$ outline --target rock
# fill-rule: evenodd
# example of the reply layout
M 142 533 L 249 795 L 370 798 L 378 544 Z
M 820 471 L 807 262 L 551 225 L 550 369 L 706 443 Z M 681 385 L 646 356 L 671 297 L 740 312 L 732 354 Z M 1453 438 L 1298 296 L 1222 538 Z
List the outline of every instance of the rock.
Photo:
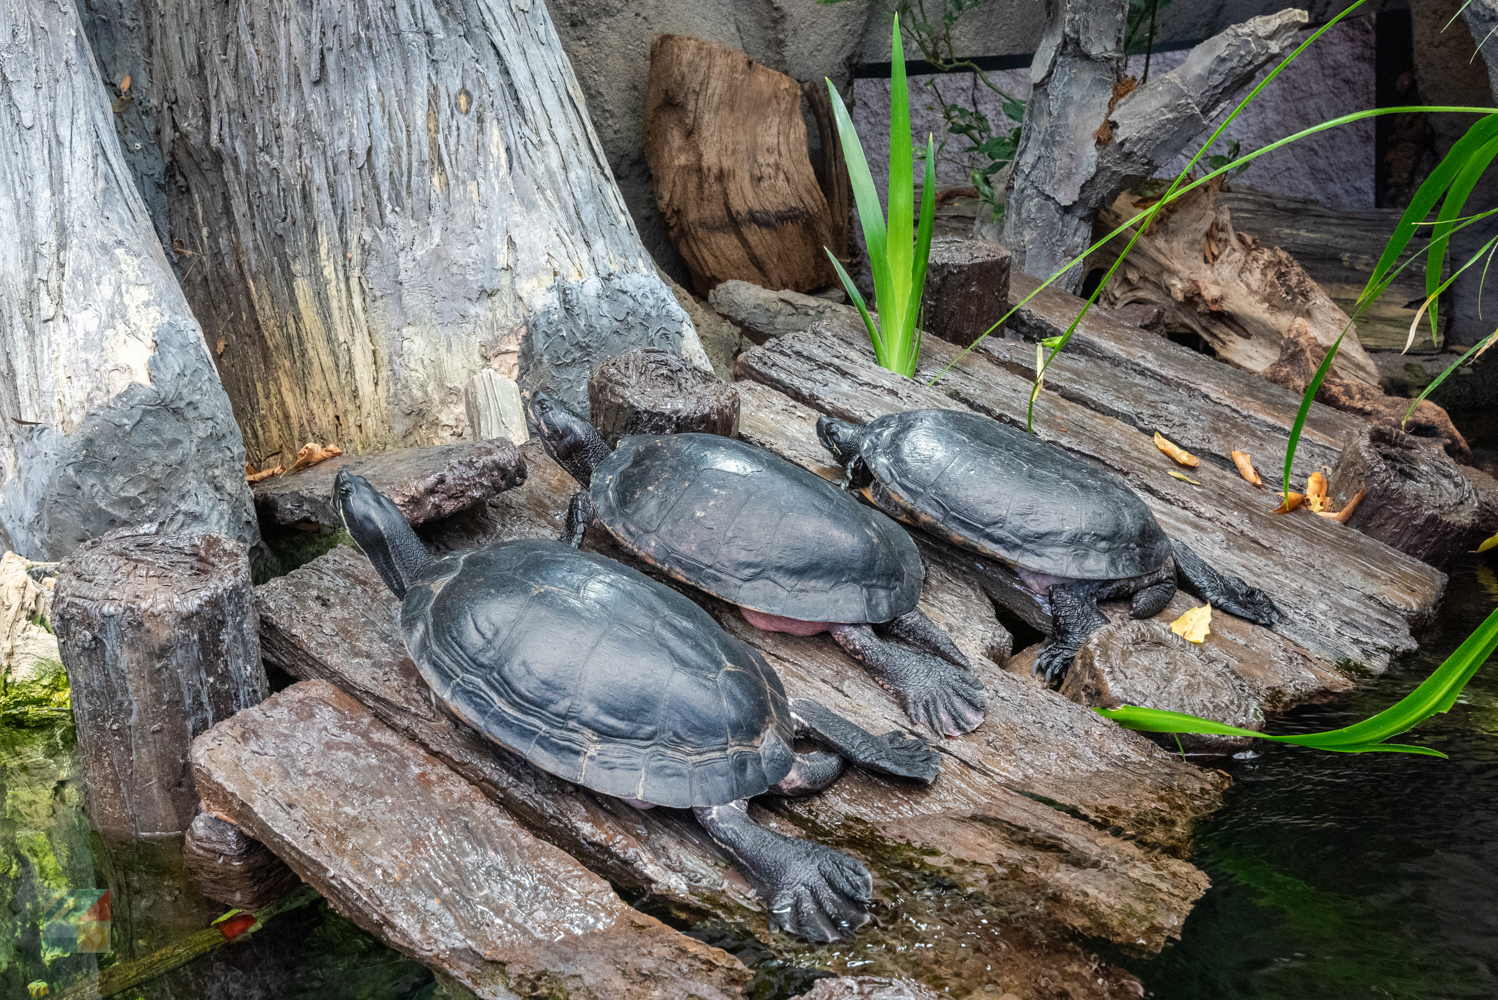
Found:
M 898 981 L 877 977 L 864 976 L 860 977 L 831 977 L 818 980 L 810 991 L 801 995 L 802 1000 L 940 1000 L 942 995 L 916 982 L 902 980 Z
M 466 398 L 469 426 L 477 440 L 506 439 L 518 446 L 525 443 L 529 436 L 518 385 L 512 378 L 506 377 L 491 369 L 483 369 L 472 377 Z
M 483 999 L 548 994 L 639 1000 L 664 996 L 736 997 L 749 974 L 736 959 L 679 933 L 624 904 L 605 883 L 556 848 L 537 840 L 502 809 L 436 759 L 380 723 L 361 705 L 326 681 L 300 682 L 215 727 L 193 743 L 192 765 L 206 805 L 272 849 L 344 915 L 391 946 L 449 975 Z
M 80 546 L 61 566 L 54 602 L 54 620 L 63 664 L 68 670 L 91 824 L 103 835 L 122 839 L 153 838 L 186 830 L 197 811 L 199 798 L 186 762 L 191 739 L 234 713 L 259 702 L 269 690 L 260 654 L 249 563 L 243 545 L 214 535 L 168 535 L 140 529 L 122 529 Z
M 1007 312 L 1011 258 L 1009 251 L 999 242 L 938 236 L 932 243 L 922 301 L 922 320 L 925 331 L 962 347 L 967 347 L 988 331 L 991 335 L 1002 334 L 1002 327 L 989 331 Z
M 1427 399 L 1420 402 L 1406 423 L 1405 416 L 1410 406 L 1410 400 L 1386 396 L 1382 390 L 1342 377 L 1333 369 L 1318 387 L 1316 399 L 1334 408 L 1361 416 L 1373 424 L 1396 430 L 1405 429 L 1417 435 L 1440 439 L 1449 454 L 1461 461 L 1471 462 L 1471 451 L 1464 438 L 1441 407 Z M 1260 373 L 1267 380 L 1302 394 L 1313 378 L 1326 353 L 1303 320 L 1295 319 L 1284 336 L 1278 359 Z
M 659 350 L 637 349 L 605 361 L 595 370 L 588 383 L 590 420 L 612 448 L 622 437 L 634 434 L 653 435 L 698 432 L 735 437 L 739 416 L 739 395 L 730 385 L 676 357 Z
M 775 336 L 805 329 L 821 319 L 837 315 L 858 315 L 852 306 L 819 297 L 786 290 L 774 291 L 744 281 L 730 280 L 716 286 L 707 297 L 712 308 L 742 328 L 746 337 L 758 345 Z
M 301 885 L 301 880 L 265 846 L 247 835 L 234 824 L 202 811 L 193 820 L 184 837 L 183 852 L 186 871 L 196 880 L 203 895 L 231 907 L 253 912 L 288 895 Z
M 1328 478 L 1328 498 L 1334 510 L 1342 510 L 1360 491 L 1365 493 L 1346 525 L 1433 565 L 1445 568 L 1480 541 L 1484 519 L 1479 498 L 1464 470 L 1434 441 L 1417 438 L 1381 424 L 1347 441 L 1339 461 Z
M 671 278 L 658 267 L 656 271 L 691 320 L 713 372 L 726 381 L 731 380 L 734 361 L 742 349 L 748 345 L 737 325 L 720 315 Z
M 0 559 L 0 676 L 12 681 L 29 679 L 34 676 L 40 664 L 59 661 L 60 657 L 56 636 L 50 629 L 51 605 L 58 564 L 33 562 L 7 550 Z
M 506 438 L 492 440 L 403 449 L 329 460 L 291 474 L 271 477 L 254 485 L 255 502 L 262 516 L 287 525 L 313 523 L 335 530 L 343 527 L 333 503 L 333 479 L 340 470 L 363 475 L 378 490 L 391 498 L 413 525 L 463 511 L 525 481 L 526 469 L 514 444 Z

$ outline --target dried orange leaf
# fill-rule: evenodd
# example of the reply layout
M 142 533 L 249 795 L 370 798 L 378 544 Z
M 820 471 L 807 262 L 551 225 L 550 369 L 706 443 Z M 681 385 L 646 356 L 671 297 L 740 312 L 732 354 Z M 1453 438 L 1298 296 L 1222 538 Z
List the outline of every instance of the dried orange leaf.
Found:
M 1307 500 L 1316 499 L 1324 500 L 1327 493 L 1327 482 L 1325 476 L 1319 471 L 1311 474 L 1308 480 L 1306 494 Z
M 281 474 L 284 470 L 282 466 L 277 466 L 260 471 L 254 471 L 249 467 L 247 462 L 247 481 L 252 484 L 257 483 L 267 478 Z
M 1209 633 L 1211 618 L 1211 608 L 1210 604 L 1190 609 L 1171 624 L 1171 630 L 1189 642 L 1201 644 Z
M 1335 520 L 1339 523 L 1346 523 L 1366 494 L 1366 489 L 1360 489 L 1358 493 L 1351 499 L 1342 511 L 1334 513 L 1326 511 L 1319 511 L 1320 516 L 1327 517 Z
M 1301 504 L 1305 498 L 1304 494 L 1291 492 L 1288 496 L 1277 492 L 1275 495 L 1279 495 L 1284 498 L 1282 504 L 1272 512 L 1277 513 L 1286 513 L 1293 510 Z
M 1154 442 L 1159 449 L 1179 464 L 1190 467 L 1196 467 L 1199 463 L 1199 459 L 1179 447 L 1165 438 L 1157 431 L 1154 436 Z
M 1252 465 L 1249 453 L 1233 450 L 1230 454 L 1242 477 L 1256 487 L 1262 487 L 1262 480 Z
M 312 466 L 326 460 L 343 454 L 341 448 L 331 445 L 325 448 L 310 441 L 300 449 L 293 464 L 285 471 L 289 473 Z
M 1179 471 L 1169 470 L 1168 475 L 1178 480 L 1195 485 L 1199 486 L 1202 484 L 1199 481 L 1192 479 Z
M 131 83 L 131 78 L 129 75 L 125 75 L 121 80 L 119 86 L 121 93 L 127 92 L 129 90 Z

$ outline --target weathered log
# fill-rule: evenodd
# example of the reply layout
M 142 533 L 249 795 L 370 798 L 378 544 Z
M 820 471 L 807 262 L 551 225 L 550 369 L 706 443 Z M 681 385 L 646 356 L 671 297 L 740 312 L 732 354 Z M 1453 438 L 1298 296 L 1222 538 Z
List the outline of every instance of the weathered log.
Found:
M 1446 567 L 1479 542 L 1484 519 L 1477 494 L 1463 471 L 1435 442 L 1415 438 L 1394 429 L 1377 426 L 1345 443 L 1339 462 L 1328 477 L 1328 497 L 1334 510 L 1342 510 L 1358 493 L 1365 493 L 1346 525 L 1437 567 Z
M 1009 251 L 998 242 L 940 237 L 932 242 L 922 301 L 922 321 L 924 330 L 962 347 L 968 346 L 991 329 L 1007 311 L 1011 259 Z M 1002 333 L 1000 326 L 989 335 Z
M 0 15 L 0 65 L 0 230 L 10 245 L 0 256 L 0 546 L 32 559 L 59 560 L 83 541 L 123 525 L 161 523 L 174 532 L 214 532 L 254 546 L 259 536 L 243 475 L 244 444 L 198 325 L 159 247 L 146 207 L 132 183 L 106 94 L 74 4 L 24 0 L 6 5 Z
M 754 343 L 763 343 L 771 337 L 808 328 L 816 321 L 852 308 L 827 299 L 787 290 L 772 290 L 746 281 L 730 280 L 716 286 L 708 296 L 712 308 L 741 327 L 745 335 Z
M 1342 337 L 1332 370 L 1344 378 L 1378 390 L 1379 373 L 1363 349 L 1348 317 L 1290 255 L 1278 247 L 1262 246 L 1235 231 L 1230 211 L 1218 199 L 1220 179 L 1188 193 L 1162 213 L 1136 242 L 1120 270 L 1104 289 L 1099 301 L 1109 308 L 1141 302 L 1163 308 L 1167 327 L 1190 330 L 1206 340 L 1221 359 L 1252 371 L 1262 371 L 1274 363 L 1295 319 L 1303 320 L 1323 351 Z M 1100 227 L 1109 232 L 1140 212 L 1127 191 L 1097 217 Z M 1111 261 L 1127 246 L 1131 233 L 1114 237 L 1099 253 Z
M 810 163 L 799 85 L 790 78 L 751 61 L 742 51 L 683 35 L 657 35 L 651 46 L 649 85 L 645 100 L 644 147 L 655 184 L 657 202 L 690 273 L 695 292 L 705 296 L 721 281 L 740 278 L 770 287 L 809 291 L 832 283 L 836 278 L 823 248 L 832 241 L 831 215 Z
M 818 77 L 801 83 L 802 93 L 817 125 L 820 155 L 820 161 L 817 166 L 820 184 L 829 210 L 829 241 L 825 246 L 846 266 L 849 261 L 850 228 L 853 208 L 851 187 L 842 145 L 836 129 L 835 117 L 826 78 Z
M 699 432 L 732 437 L 738 432 L 739 398 L 730 385 L 666 352 L 650 349 L 637 349 L 604 362 L 590 377 L 588 387 L 590 420 L 612 448 L 623 436 L 634 434 L 654 435 Z
M 134 74 L 132 117 L 120 125 L 140 187 L 160 203 L 184 291 L 206 333 L 255 467 L 281 465 L 307 440 L 336 443 L 350 453 L 440 443 L 468 436 L 465 391 L 474 373 L 492 366 L 530 390 L 544 385 L 581 408 L 591 364 L 637 345 L 660 346 L 706 363 L 690 323 L 656 275 L 613 179 L 545 5 L 403 0 L 368 8 L 287 0 L 254 0 L 241 9 L 181 0 L 100 0 L 90 6 L 108 79 Z
M 1445 575 L 1378 541 L 1321 518 L 1273 515 L 1265 493 L 1245 482 L 1237 472 L 1206 463 L 1191 471 L 1202 486 L 1181 483 L 1167 475 L 1176 468 L 1144 434 L 1116 419 L 1092 411 L 1046 391 L 1036 403 L 1035 433 L 1076 457 L 1119 472 L 1148 505 L 1168 535 L 1186 542 L 1214 567 L 1264 588 L 1286 614 L 1276 630 L 1328 664 L 1349 658 L 1378 673 L 1395 653 L 1416 648 L 1409 630 L 1430 619 L 1445 583 Z M 954 362 L 958 349 L 934 338 L 924 340 L 916 380 L 902 378 L 873 365 L 860 326 L 827 322 L 805 333 L 785 336 L 740 355 L 738 376 L 760 381 L 834 416 L 863 421 L 888 412 L 925 406 L 966 407 L 1023 428 L 1032 388 L 1029 382 L 972 353 L 954 363 L 935 386 L 925 385 Z
M 63 563 L 54 599 L 54 622 L 71 687 L 91 822 L 105 837 L 134 838 L 185 831 L 199 809 L 186 755 L 191 740 L 221 720 L 265 698 L 267 683 L 260 655 L 249 564 L 243 545 L 212 535 L 166 535 L 138 529 L 122 529 L 85 544 Z
M 197 882 L 204 896 L 235 908 L 256 912 L 268 905 L 289 895 L 301 885 L 300 878 L 267 848 L 230 822 L 201 811 L 192 821 L 184 837 L 183 852 L 186 870 Z
M 312 523 L 335 529 L 343 527 L 333 502 L 333 483 L 338 472 L 347 471 L 366 477 L 375 488 L 391 498 L 411 523 L 420 524 L 457 513 L 525 482 L 527 469 L 515 445 L 508 438 L 406 449 L 332 459 L 290 474 L 270 477 L 254 484 L 255 503 L 262 516 L 286 525 Z
M 1042 279 L 1086 254 L 1095 215 L 1131 182 L 1151 176 L 1198 136 L 1239 89 L 1252 81 L 1259 70 L 1291 47 L 1308 14 L 1292 9 L 1240 23 L 1197 45 L 1179 67 L 1138 87 L 1124 77 L 1123 37 L 1128 4 L 1054 0 L 1048 6 L 1047 27 L 1031 66 L 1032 93 L 1026 111 L 1025 126 L 1007 189 L 1003 239 L 1015 255 L 1015 269 Z M 1085 269 L 1078 265 L 1061 278 L 1062 288 L 1074 291 L 1081 286 Z
M 1351 315 L 1382 250 L 1403 214 L 1399 208 L 1336 209 L 1310 198 L 1293 198 L 1235 186 L 1221 190 L 1218 200 L 1230 213 L 1234 230 L 1251 236 L 1258 245 L 1277 247 L 1290 255 L 1345 314 Z M 1403 349 L 1417 306 L 1426 296 L 1423 266 L 1409 266 L 1391 276 L 1389 286 L 1380 298 L 1366 307 L 1357 320 L 1358 339 L 1364 348 Z M 1423 321 L 1413 351 L 1435 351 L 1430 342 L 1428 326 Z M 1443 332 L 1449 320 L 1443 311 L 1438 322 Z
M 734 997 L 749 975 L 737 959 L 689 938 L 624 904 L 605 883 L 559 850 L 534 838 L 511 816 L 439 761 L 376 720 L 363 706 L 328 682 L 304 681 L 221 723 L 195 741 L 190 758 L 205 805 L 265 843 L 344 915 L 394 948 L 451 975 L 482 998 L 560 991 L 620 1000 L 658 996 Z
M 1379 388 L 1342 377 L 1336 370 L 1335 363 L 1318 389 L 1315 399 L 1334 408 L 1360 416 L 1372 424 L 1392 430 L 1408 429 L 1423 436 L 1438 438 L 1451 456 L 1470 462 L 1471 451 L 1460 431 L 1455 428 L 1445 410 L 1429 400 L 1421 400 L 1406 424 L 1405 416 L 1410 410 L 1410 400 L 1388 396 Z M 1313 378 L 1327 352 L 1304 319 L 1297 318 L 1290 324 L 1280 345 L 1279 357 L 1260 373 L 1266 379 L 1302 395 Z

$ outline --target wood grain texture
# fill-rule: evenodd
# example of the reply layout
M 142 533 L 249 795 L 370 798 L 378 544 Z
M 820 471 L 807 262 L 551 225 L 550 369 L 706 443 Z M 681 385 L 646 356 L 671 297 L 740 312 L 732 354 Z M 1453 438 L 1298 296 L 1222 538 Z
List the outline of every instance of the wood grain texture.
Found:
M 62 658 L 68 672 L 86 784 L 87 807 L 92 826 L 107 837 L 127 839 L 186 831 L 199 804 L 186 760 L 191 740 L 218 722 L 266 697 L 267 683 L 261 660 L 248 560 L 244 548 L 231 540 L 209 535 L 177 536 L 124 528 L 83 545 L 61 566 L 52 609 Z
M 698 432 L 732 437 L 736 434 L 739 416 L 739 399 L 736 392 L 710 372 L 703 371 L 664 351 L 637 349 L 602 363 L 588 382 L 590 421 L 612 448 L 622 437 L 636 434 L 653 435 Z
M 264 842 L 347 917 L 391 946 L 453 976 L 482 999 L 555 994 L 611 1000 L 638 1000 L 665 995 L 713 1000 L 735 996 L 749 975 L 737 959 L 692 939 L 625 905 L 606 884 L 561 851 L 536 839 L 508 814 L 441 762 L 378 721 L 366 708 L 328 682 L 308 681 L 293 686 L 207 732 L 192 745 L 192 765 L 207 806 Z
M 232 907 L 254 913 L 287 896 L 300 887 L 302 881 L 267 848 L 233 824 L 205 812 L 195 816 L 185 835 L 182 846 L 184 867 L 197 883 L 204 896 Z
M 705 296 L 720 282 L 738 278 L 771 288 L 809 291 L 833 283 L 836 278 L 822 248 L 832 243 L 832 218 L 810 163 L 799 85 L 790 78 L 753 62 L 744 53 L 713 43 L 681 35 L 657 35 L 652 43 L 649 83 L 645 105 L 645 151 L 655 183 L 656 199 L 690 273 L 696 294 Z

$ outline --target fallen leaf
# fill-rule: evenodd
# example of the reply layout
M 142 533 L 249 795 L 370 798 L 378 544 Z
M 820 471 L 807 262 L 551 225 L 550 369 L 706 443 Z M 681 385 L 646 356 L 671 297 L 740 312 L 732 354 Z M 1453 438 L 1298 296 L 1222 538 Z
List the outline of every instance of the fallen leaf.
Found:
M 257 483 L 265 479 L 281 474 L 286 470 L 280 465 L 260 471 L 252 471 L 247 462 L 247 481 L 251 484 Z
M 1171 477 L 1190 484 L 1199 486 L 1202 484 L 1198 481 L 1193 479 L 1178 471 L 1171 470 L 1167 473 Z
M 1301 504 L 1305 498 L 1304 494 L 1291 492 L 1288 496 L 1284 494 L 1276 492 L 1276 495 L 1282 496 L 1283 500 L 1282 504 L 1272 512 L 1275 513 L 1286 513 L 1293 510 Z
M 1210 604 L 1189 609 L 1171 624 L 1171 630 L 1190 642 L 1200 644 L 1208 634 L 1211 620 L 1211 608 Z
M 216 352 L 218 355 L 222 355 L 227 345 L 227 341 L 225 338 L 221 338 L 217 341 L 216 348 Z
M 1154 441 L 1158 448 L 1179 464 L 1190 467 L 1196 467 L 1199 463 L 1199 459 L 1182 449 L 1165 438 L 1157 431 L 1154 436 Z
M 131 83 L 131 78 L 129 75 L 125 75 L 120 81 L 119 88 L 122 94 L 129 90 Z
M 1476 549 L 1471 551 L 1478 553 L 1487 551 L 1498 545 L 1498 534 L 1484 540 Z
M 293 464 L 285 470 L 287 474 L 311 466 L 326 460 L 343 454 L 341 448 L 331 445 L 325 448 L 310 441 L 300 449 Z
M 1252 465 L 1249 453 L 1233 450 L 1230 454 L 1242 477 L 1256 487 L 1262 487 L 1262 480 Z
M 1319 471 L 1311 474 L 1308 481 L 1305 495 L 1309 506 L 1314 511 L 1320 512 L 1324 508 L 1327 491 L 1327 482 L 1325 476 Z
M 1366 489 L 1360 489 L 1358 493 L 1351 499 L 1342 511 L 1334 513 L 1327 511 L 1318 511 L 1320 516 L 1335 520 L 1339 523 L 1345 524 L 1366 494 Z

